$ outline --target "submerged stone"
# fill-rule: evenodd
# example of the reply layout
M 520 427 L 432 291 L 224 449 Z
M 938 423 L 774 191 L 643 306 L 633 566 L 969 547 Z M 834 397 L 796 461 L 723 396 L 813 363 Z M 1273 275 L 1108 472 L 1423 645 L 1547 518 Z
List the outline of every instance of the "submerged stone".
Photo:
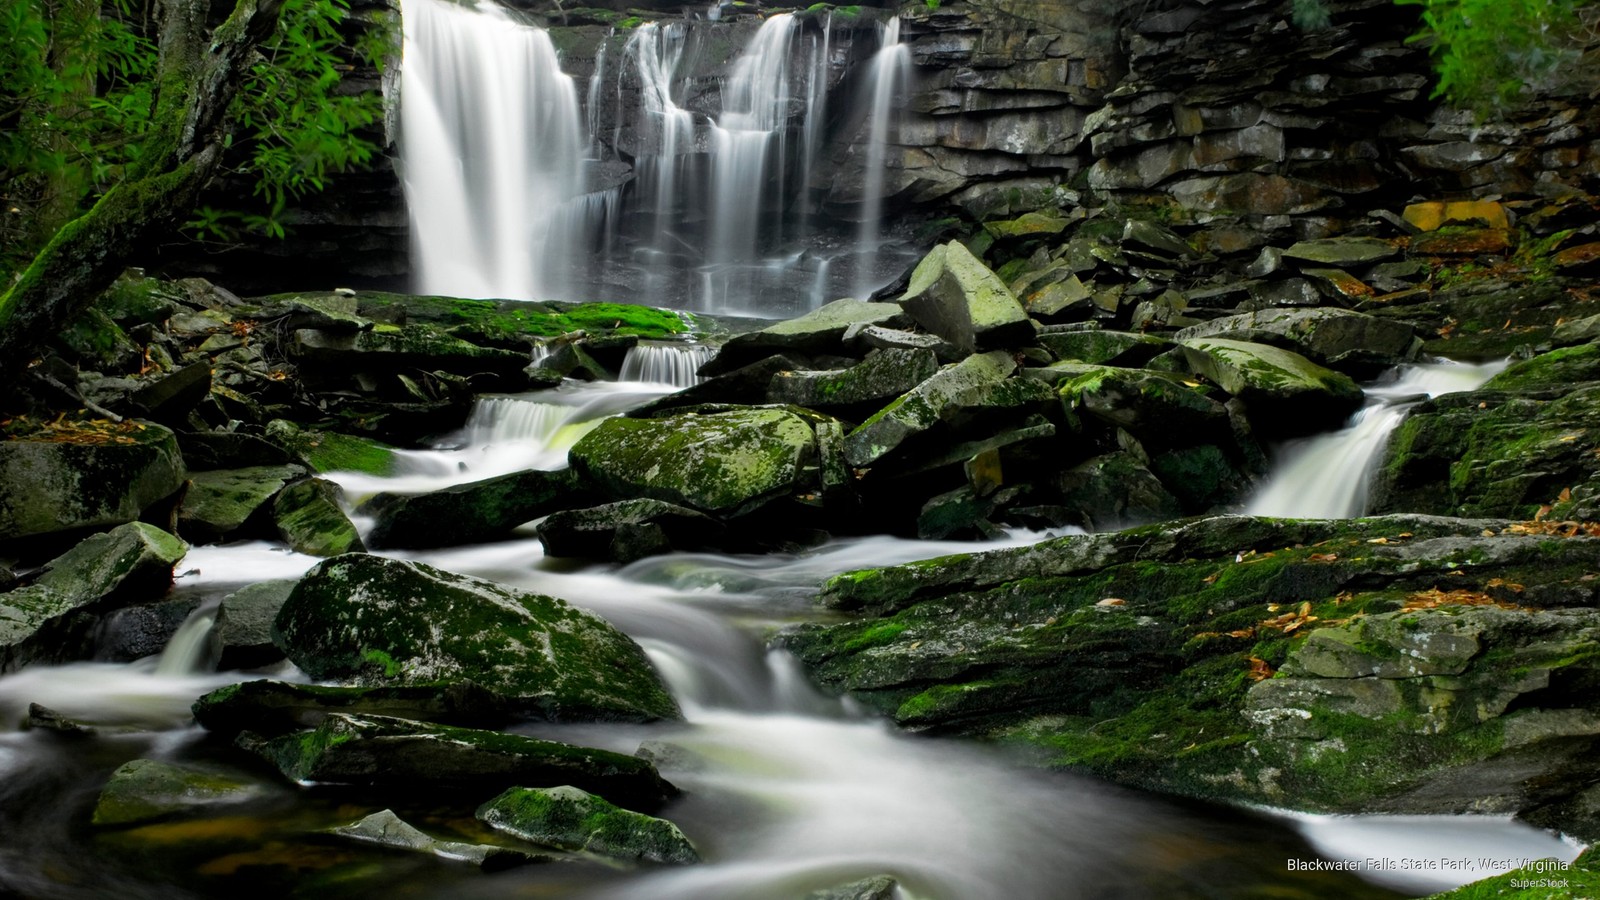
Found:
M 489 870 L 503 869 L 518 865 L 553 861 L 554 857 L 534 854 L 510 847 L 439 840 L 431 837 L 400 819 L 392 810 L 385 809 L 350 824 L 329 829 L 330 834 L 361 843 L 435 856 L 446 860 L 470 863 Z
M 591 719 L 637 721 L 678 717 L 677 707 L 639 646 L 597 616 L 556 599 L 415 563 L 362 554 L 348 554 L 319 563 L 300 581 L 276 617 L 275 640 L 293 662 L 314 679 L 341 679 L 371 686 L 425 685 L 469 681 L 504 698 L 528 714 L 563 720 Z
M 478 808 L 477 818 L 500 831 L 535 844 L 627 861 L 672 864 L 691 864 L 701 861 L 698 852 L 677 826 L 668 821 L 621 808 L 573 786 L 560 786 L 546 789 L 511 788 Z
M 268 792 L 264 785 L 240 777 L 190 765 L 180 765 L 149 759 L 136 759 L 119 767 L 102 790 L 92 815 L 93 824 L 101 826 L 130 825 L 211 811 L 219 807 L 248 803 L 266 796 Z
M 383 790 L 400 790 L 409 795 L 498 791 L 514 785 L 556 786 L 573 785 L 607 797 L 624 806 L 654 808 L 677 794 L 677 789 L 661 778 L 652 764 L 636 757 L 500 732 L 431 724 L 381 716 L 330 713 L 315 730 L 265 740 L 243 733 L 239 744 L 275 765 L 287 778 L 296 783 L 357 786 Z
M 807 466 L 817 457 L 812 427 L 802 417 L 783 409 L 761 408 L 704 414 L 687 413 L 654 419 L 609 418 L 575 444 L 569 454 L 572 468 L 608 496 L 620 500 L 647 497 L 722 516 L 735 516 L 799 489 Z

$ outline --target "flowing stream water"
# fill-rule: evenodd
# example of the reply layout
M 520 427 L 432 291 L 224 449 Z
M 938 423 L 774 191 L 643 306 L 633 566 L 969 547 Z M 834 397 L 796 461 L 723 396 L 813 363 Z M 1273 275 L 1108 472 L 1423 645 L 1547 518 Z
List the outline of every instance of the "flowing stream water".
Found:
M 247 583 L 297 576 L 317 561 L 266 542 L 194 548 L 179 567 L 178 591 L 204 601 L 161 661 L 33 667 L 0 678 L 0 727 L 11 729 L 35 701 L 103 730 L 92 740 L 39 731 L 0 731 L 0 892 L 32 897 L 326 896 L 627 898 L 783 900 L 856 879 L 888 873 L 900 881 L 902 899 L 1048 898 L 1379 897 L 1426 893 L 1492 872 L 1301 872 L 1288 871 L 1286 860 L 1513 856 L 1573 858 L 1577 849 L 1549 835 L 1501 819 L 1454 817 L 1315 817 L 1174 801 L 1022 766 L 997 747 L 902 735 L 848 701 L 818 694 L 786 654 L 766 649 L 763 638 L 781 624 L 821 617 L 809 600 L 817 584 L 832 573 L 975 549 L 976 545 L 870 538 L 834 541 L 807 553 L 758 557 L 678 553 L 617 567 L 546 561 L 536 538 L 519 536 L 492 544 L 402 554 L 443 568 L 557 596 L 601 614 L 642 643 L 684 710 L 685 722 L 646 726 L 526 724 L 516 731 L 630 753 L 652 741 L 664 775 L 686 792 L 662 813 L 681 825 L 708 861 L 688 868 L 627 870 L 587 863 L 532 866 L 495 873 L 306 837 L 307 832 L 355 820 L 376 807 L 341 806 L 283 785 L 265 788 L 258 804 L 226 816 L 99 833 L 85 825 L 100 785 L 114 766 L 136 757 L 239 761 L 192 724 L 187 707 L 201 693 L 260 673 L 208 672 L 196 639 L 217 598 Z M 353 497 L 379 490 L 418 491 L 511 464 L 561 465 L 561 434 L 670 388 L 596 384 L 523 398 L 486 398 L 468 428 L 438 450 L 410 454 L 416 471 L 381 480 L 339 476 Z M 436 832 L 467 827 L 432 810 L 399 808 L 404 816 Z M 1018 532 L 998 545 L 1028 543 L 1041 535 Z M 304 678 L 285 664 L 270 675 Z

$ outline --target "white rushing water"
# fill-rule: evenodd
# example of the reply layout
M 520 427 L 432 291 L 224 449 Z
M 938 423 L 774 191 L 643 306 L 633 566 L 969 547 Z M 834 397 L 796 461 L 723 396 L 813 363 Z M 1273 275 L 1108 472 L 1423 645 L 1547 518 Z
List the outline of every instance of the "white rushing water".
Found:
M 904 101 L 904 95 L 909 86 L 911 63 L 909 49 L 899 41 L 900 18 L 892 17 L 884 30 L 881 48 L 871 62 L 869 83 L 872 89 L 872 99 L 868 121 L 868 138 L 862 201 L 862 216 L 857 241 L 858 251 L 867 257 L 858 264 L 855 296 L 864 299 L 877 287 L 876 268 L 877 251 L 882 239 L 883 196 L 890 127 Z
M 716 348 L 707 345 L 645 341 L 629 349 L 618 376 L 621 381 L 668 385 L 676 389 L 696 385 L 702 380 L 697 373 L 699 368 L 716 355 Z
M 1243 512 L 1252 515 L 1310 518 L 1350 518 L 1364 514 L 1372 470 L 1387 443 L 1388 438 L 1419 398 L 1472 390 L 1506 367 L 1506 361 L 1472 364 L 1445 361 L 1406 366 L 1365 387 L 1367 403 L 1343 429 L 1290 442 L 1281 449 L 1267 484 L 1249 501 Z
M 602 195 L 585 195 L 586 136 L 574 81 L 561 71 L 555 48 L 545 31 L 516 23 L 501 6 L 487 1 L 475 9 L 447 0 L 404 0 L 402 159 L 413 246 L 412 258 L 418 292 L 471 297 L 539 298 L 563 296 L 567 267 L 587 249 L 587 242 L 610 201 Z

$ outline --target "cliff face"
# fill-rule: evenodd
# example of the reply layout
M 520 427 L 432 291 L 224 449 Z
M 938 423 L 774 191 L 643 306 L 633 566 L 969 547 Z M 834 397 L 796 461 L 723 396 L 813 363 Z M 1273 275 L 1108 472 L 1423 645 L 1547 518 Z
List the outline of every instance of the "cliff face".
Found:
M 1548 93 L 1522 107 L 1511 121 L 1483 125 L 1430 99 L 1432 81 L 1425 51 L 1405 41 L 1416 28 L 1415 12 L 1386 0 L 1329 0 L 1330 24 L 1310 31 L 1293 25 L 1290 0 L 1166 0 L 1135 11 L 1103 0 L 967 0 L 891 8 L 815 7 L 802 12 L 790 66 L 799 73 L 825 50 L 820 81 L 826 88 L 814 166 L 785 187 L 811 215 L 846 223 L 860 217 L 866 185 L 866 100 L 871 59 L 882 41 L 881 22 L 897 12 L 912 64 L 911 91 L 892 130 L 883 187 L 888 215 L 987 221 L 1046 207 L 1108 202 L 1197 229 L 1191 236 L 1203 249 L 1238 253 L 1278 239 L 1318 237 L 1347 230 L 1374 207 L 1390 208 L 1420 197 L 1514 197 L 1600 190 L 1600 149 L 1595 108 L 1578 88 Z M 219 256 L 185 254 L 181 266 L 253 289 L 343 282 L 403 284 L 407 270 L 404 204 L 392 155 L 370 171 L 342 177 L 330 192 L 291 212 L 289 241 L 238 246 Z M 650 148 L 643 84 L 626 46 L 647 22 L 636 13 L 521 3 L 531 21 L 547 25 L 585 108 L 600 160 L 597 188 L 619 187 L 625 199 Z M 747 9 L 724 6 L 714 20 L 699 4 L 656 3 L 660 20 L 686 22 L 674 100 L 702 121 L 720 110 L 727 77 L 762 20 Z M 701 128 L 688 166 L 703 166 L 709 146 Z M 394 82 L 357 72 L 352 84 L 366 91 Z M 658 213 L 693 218 L 693 209 L 668 207 Z M 790 126 L 799 131 L 806 111 L 795 105 Z M 228 183 L 218 201 L 245 188 Z

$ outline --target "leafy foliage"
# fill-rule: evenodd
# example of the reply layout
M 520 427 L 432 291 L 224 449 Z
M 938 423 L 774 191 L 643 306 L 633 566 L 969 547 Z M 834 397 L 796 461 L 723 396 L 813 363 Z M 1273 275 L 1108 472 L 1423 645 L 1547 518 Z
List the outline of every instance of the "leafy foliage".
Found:
M 1421 6 L 1422 29 L 1412 40 L 1427 45 L 1439 79 L 1433 95 L 1486 117 L 1502 115 L 1514 106 L 1530 88 L 1553 80 L 1579 56 L 1573 45 L 1583 26 L 1580 11 L 1590 0 L 1394 0 L 1397 5 Z

